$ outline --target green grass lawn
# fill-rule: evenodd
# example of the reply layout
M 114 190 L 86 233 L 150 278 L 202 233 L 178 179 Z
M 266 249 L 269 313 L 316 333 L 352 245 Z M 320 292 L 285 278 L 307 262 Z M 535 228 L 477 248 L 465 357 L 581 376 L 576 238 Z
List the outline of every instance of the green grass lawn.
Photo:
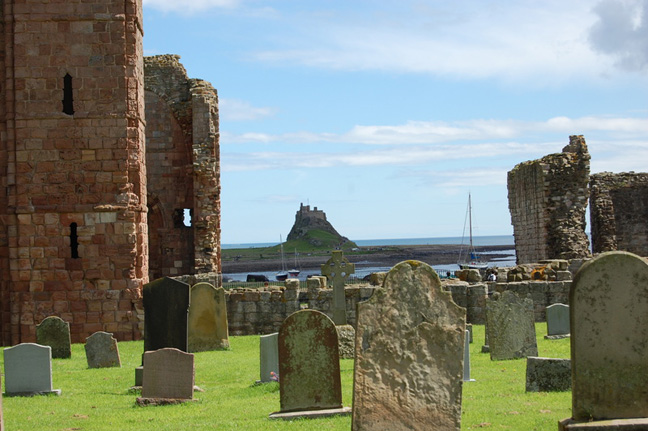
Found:
M 279 389 L 277 383 L 253 384 L 259 377 L 259 336 L 230 337 L 231 350 L 195 353 L 196 384 L 205 391 L 195 393 L 196 401 L 187 404 L 156 407 L 139 407 L 135 405 L 136 394 L 129 389 L 134 383 L 134 368 L 140 364 L 143 342 L 119 342 L 122 368 L 88 369 L 83 344 L 72 345 L 72 359 L 53 359 L 53 388 L 62 390 L 61 396 L 5 397 L 3 403 L 5 429 L 9 431 L 28 430 L 155 430 L 301 430 L 350 430 L 351 417 L 341 417 L 287 422 L 268 419 L 268 414 L 279 410 Z M 474 342 L 471 346 L 472 377 L 477 381 L 464 383 L 462 413 L 462 429 L 556 430 L 558 420 L 571 416 L 571 393 L 525 393 L 526 360 L 492 362 L 487 354 L 480 353 L 484 337 L 484 327 L 477 324 L 474 328 Z M 569 340 L 546 341 L 543 336 L 546 332 L 546 324 L 537 324 L 539 356 L 569 358 Z M 352 406 L 353 360 L 341 360 L 341 370 L 344 406 Z

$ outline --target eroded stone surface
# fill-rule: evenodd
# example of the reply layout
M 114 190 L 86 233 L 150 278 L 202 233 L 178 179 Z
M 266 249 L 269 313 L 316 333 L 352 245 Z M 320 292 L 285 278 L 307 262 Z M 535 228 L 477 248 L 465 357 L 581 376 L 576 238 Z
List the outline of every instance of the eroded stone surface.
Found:
M 342 408 L 342 401 L 337 333 L 334 322 L 323 313 L 313 310 L 304 310 L 294 313 L 285 320 L 280 329 L 278 345 L 279 352 L 280 396 L 281 412 L 333 409 Z
M 44 346 L 50 346 L 52 349 L 52 358 L 71 358 L 71 346 L 70 327 L 68 322 L 66 322 L 57 316 L 49 316 L 42 321 L 36 328 L 36 333 L 37 343 Z
M 454 303 L 450 293 L 442 290 L 439 277 L 429 265 L 416 261 L 406 261 L 394 266 L 385 278 L 383 289 L 378 289 L 368 301 L 358 304 L 358 322 L 356 330 L 356 358 L 354 375 L 353 430 L 429 430 L 432 423 L 437 429 L 460 430 L 464 343 L 466 318 L 465 310 Z
M 531 357 L 527 357 L 526 380 L 526 392 L 569 391 L 571 388 L 571 363 L 570 359 Z
M 110 333 L 100 331 L 91 335 L 86 341 L 85 348 L 88 366 L 90 368 L 121 367 L 121 365 L 117 341 Z
M 624 252 L 605 253 L 583 265 L 574 280 L 570 294 L 572 369 L 573 378 L 572 393 L 573 415 L 574 420 L 648 418 L 648 292 L 648 264 L 638 256 Z
M 227 305 L 225 299 L 224 289 L 215 287 L 208 283 L 200 282 L 191 287 L 191 297 L 189 311 L 188 347 L 190 352 L 196 352 L 223 349 L 229 348 L 227 313 Z
M 487 309 L 486 313 L 487 321 L 486 329 L 490 351 L 491 360 L 503 360 L 523 358 L 530 356 L 538 356 L 533 307 L 533 301 L 528 298 L 522 298 L 510 291 L 506 291 L 500 294 L 495 294 L 487 303 Z

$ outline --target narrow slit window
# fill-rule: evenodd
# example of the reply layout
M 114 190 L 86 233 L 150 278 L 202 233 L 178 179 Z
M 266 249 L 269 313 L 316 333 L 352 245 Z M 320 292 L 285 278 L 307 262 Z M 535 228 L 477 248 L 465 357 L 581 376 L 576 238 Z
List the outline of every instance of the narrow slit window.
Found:
M 63 79 L 63 98 L 62 102 L 63 106 L 63 111 L 65 114 L 72 115 L 74 114 L 73 100 L 73 96 L 72 77 L 70 74 L 66 74 Z
M 79 258 L 78 247 L 77 223 L 74 222 L 70 224 L 70 241 L 71 253 L 71 257 L 75 259 Z

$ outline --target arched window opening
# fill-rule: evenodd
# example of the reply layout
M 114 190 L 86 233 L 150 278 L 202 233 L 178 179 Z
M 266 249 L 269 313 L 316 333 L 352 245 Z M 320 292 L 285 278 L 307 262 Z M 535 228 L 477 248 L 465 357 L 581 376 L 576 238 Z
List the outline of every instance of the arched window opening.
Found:
M 70 74 L 66 74 L 63 79 L 63 98 L 62 102 L 63 106 L 63 111 L 65 114 L 72 115 L 74 114 L 73 101 L 73 96 L 72 77 Z
M 77 223 L 74 222 L 70 224 L 70 241 L 71 253 L 71 257 L 75 259 L 79 258 L 78 247 Z

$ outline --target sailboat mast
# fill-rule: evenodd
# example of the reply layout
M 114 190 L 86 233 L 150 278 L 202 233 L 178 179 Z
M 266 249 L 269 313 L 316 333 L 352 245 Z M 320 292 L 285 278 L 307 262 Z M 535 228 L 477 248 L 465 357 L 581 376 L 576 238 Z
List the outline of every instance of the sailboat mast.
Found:
M 468 208 L 469 206 L 469 234 L 470 246 L 471 252 L 473 248 L 473 244 L 472 225 L 472 214 L 471 199 L 471 195 L 469 192 Z

